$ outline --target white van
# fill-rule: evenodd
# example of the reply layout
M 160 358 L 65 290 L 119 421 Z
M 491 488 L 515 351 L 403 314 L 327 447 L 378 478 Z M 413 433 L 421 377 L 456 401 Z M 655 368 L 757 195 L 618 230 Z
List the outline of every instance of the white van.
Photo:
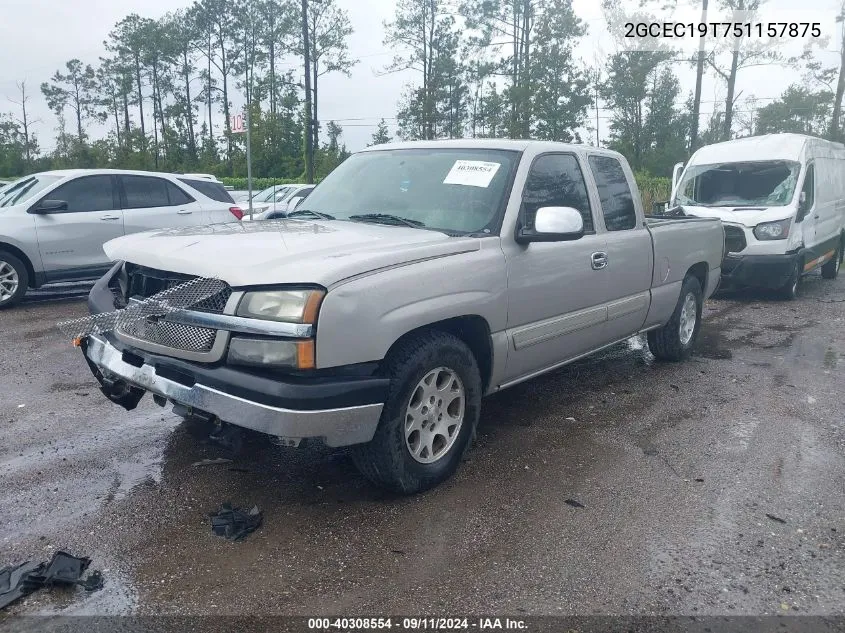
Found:
M 845 146 L 813 137 L 795 134 L 773 134 L 734 140 L 704 147 L 695 152 L 681 173 L 680 165 L 675 169 L 671 207 L 681 207 L 686 215 L 722 219 L 725 231 L 725 259 L 722 265 L 722 280 L 725 285 L 777 288 L 785 298 L 794 298 L 802 275 L 820 267 L 824 279 L 836 278 L 842 260 L 845 240 Z

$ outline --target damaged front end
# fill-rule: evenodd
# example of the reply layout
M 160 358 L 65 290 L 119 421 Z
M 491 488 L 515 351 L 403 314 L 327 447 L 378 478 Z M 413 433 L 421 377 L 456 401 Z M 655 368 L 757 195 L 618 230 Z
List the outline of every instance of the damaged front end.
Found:
M 132 385 L 119 378 L 104 375 L 100 369 L 89 357 L 87 351 L 89 341 L 88 337 L 81 337 L 79 340 L 79 346 L 83 353 L 86 363 L 94 376 L 100 384 L 100 390 L 108 399 L 124 408 L 128 411 L 135 409 L 147 391 Z

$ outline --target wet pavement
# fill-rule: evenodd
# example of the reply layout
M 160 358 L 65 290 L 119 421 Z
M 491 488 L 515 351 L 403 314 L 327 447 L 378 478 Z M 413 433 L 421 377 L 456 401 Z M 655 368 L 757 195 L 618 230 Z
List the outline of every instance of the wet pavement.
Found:
M 106 588 L 88 595 L 82 589 L 41 591 L 13 605 L 7 613 L 330 614 L 712 614 L 843 614 L 845 610 L 845 382 L 845 276 L 834 282 L 808 278 L 798 302 L 780 302 L 764 295 L 733 294 L 709 302 L 696 356 L 684 364 L 656 363 L 638 339 L 485 400 L 477 441 L 455 479 L 423 495 L 402 498 L 373 488 L 357 473 L 345 451 L 319 447 L 281 448 L 253 436 L 233 462 L 194 467 L 199 460 L 228 456 L 219 446 L 195 439 L 176 417 L 147 398 L 130 414 L 101 396 L 79 353 L 55 330 L 54 322 L 86 313 L 81 290 L 42 295 L 0 315 L 0 565 L 48 559 L 57 548 L 90 557 L 106 578 Z M 240 544 L 212 536 L 207 515 L 228 500 L 243 507 L 261 506 L 264 525 Z

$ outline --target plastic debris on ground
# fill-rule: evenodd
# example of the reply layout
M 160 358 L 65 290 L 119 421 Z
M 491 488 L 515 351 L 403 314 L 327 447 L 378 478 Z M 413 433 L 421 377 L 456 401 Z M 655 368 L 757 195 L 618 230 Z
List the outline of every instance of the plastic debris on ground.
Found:
M 104 581 L 100 571 L 92 572 L 84 582 L 81 578 L 91 562 L 89 558 L 73 556 L 63 551 L 57 551 L 48 563 L 35 563 L 30 561 L 17 565 L 0 568 L 0 610 L 21 598 L 41 588 L 56 585 L 79 585 L 89 592 L 103 587 Z
M 249 534 L 255 531 L 262 524 L 263 514 L 256 505 L 248 511 L 238 508 L 233 508 L 230 503 L 224 503 L 216 513 L 210 514 L 212 531 L 215 535 L 220 536 L 232 541 L 241 541 Z

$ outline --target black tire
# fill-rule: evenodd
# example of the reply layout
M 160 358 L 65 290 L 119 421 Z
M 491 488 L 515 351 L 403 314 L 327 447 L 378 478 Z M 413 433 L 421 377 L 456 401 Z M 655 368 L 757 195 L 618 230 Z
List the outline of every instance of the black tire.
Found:
M 703 301 L 703 295 L 700 283 L 695 277 L 687 276 L 684 280 L 676 307 L 668 323 L 660 329 L 650 331 L 647 336 L 649 348 L 653 355 L 660 360 L 677 362 L 687 359 L 691 354 L 700 330 Z M 694 299 L 696 318 L 692 334 L 688 341 L 683 342 L 681 332 L 681 316 L 686 300 L 691 294 Z
M 18 280 L 16 290 L 9 296 L 4 297 L 0 292 L 0 309 L 10 308 L 20 302 L 25 294 L 29 286 L 29 274 L 26 266 L 19 258 L 6 251 L 0 250 L 0 273 L 9 266 L 14 270 Z
M 781 299 L 789 301 L 797 298 L 802 278 L 804 262 L 801 257 L 795 259 L 792 272 L 786 283 L 779 289 L 778 293 Z
M 369 443 L 352 447 L 351 454 L 354 462 L 364 476 L 377 485 L 399 493 L 412 494 L 431 488 L 447 479 L 455 472 L 469 446 L 479 419 L 482 393 L 481 377 L 476 360 L 470 349 L 458 337 L 439 331 L 427 331 L 400 344 L 389 356 L 381 372 L 391 379 L 386 402 L 375 435 Z M 420 381 L 430 372 L 442 366 L 456 373 L 464 387 L 464 417 L 455 439 L 442 456 L 432 463 L 421 463 L 415 459 L 406 443 L 405 424 L 407 409 Z
M 833 258 L 822 266 L 821 271 L 822 278 L 830 280 L 837 278 L 842 260 L 843 247 L 842 249 L 843 240 L 840 237 L 840 242 L 834 254 Z

